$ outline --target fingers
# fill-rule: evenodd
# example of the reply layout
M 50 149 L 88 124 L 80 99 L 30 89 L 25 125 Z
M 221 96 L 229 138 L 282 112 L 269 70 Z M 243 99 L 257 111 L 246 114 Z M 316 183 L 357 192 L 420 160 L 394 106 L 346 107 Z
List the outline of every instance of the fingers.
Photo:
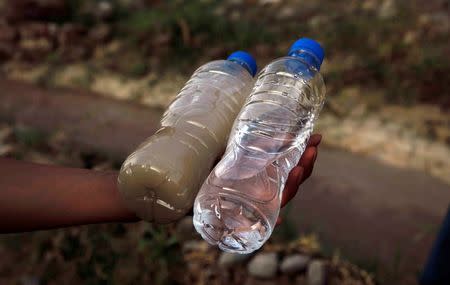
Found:
M 322 136 L 319 134 L 314 134 L 309 139 L 307 147 L 300 160 L 297 166 L 293 168 L 289 174 L 285 186 L 281 203 L 281 207 L 284 207 L 296 194 L 298 190 L 300 184 L 308 178 L 312 174 L 314 163 L 316 159 L 317 155 L 317 147 L 320 143 Z
M 322 138 L 322 135 L 318 134 L 313 134 L 309 139 L 307 145 L 307 147 L 313 146 L 317 147 L 320 143 Z
M 275 225 L 277 226 L 281 224 L 282 222 L 282 218 L 280 217 L 278 217 Z
M 303 179 L 300 183 L 309 178 L 312 172 L 315 161 L 317 157 L 317 148 L 321 141 L 322 137 L 320 134 L 315 134 L 310 137 L 310 138 L 308 142 L 307 147 L 300 160 L 299 161 L 298 166 L 302 166 L 304 169 Z
M 313 134 L 308 141 L 307 146 L 297 166 L 292 169 L 288 176 L 283 194 L 281 203 L 281 207 L 284 207 L 296 194 L 301 183 L 307 179 L 312 173 L 314 164 L 316 160 L 318 151 L 317 148 L 321 141 L 322 137 L 320 134 Z M 281 224 L 281 219 L 282 218 L 278 217 L 276 224 L 277 225 Z
M 310 137 L 310 138 L 308 142 L 307 147 L 300 160 L 298 164 L 300 166 L 304 168 L 304 171 L 301 183 L 311 176 L 316 158 L 317 158 L 318 149 L 317 148 L 321 141 L 322 137 L 320 134 L 315 134 Z
M 310 146 L 306 148 L 299 161 L 297 165 L 297 166 L 301 166 L 305 168 L 309 167 L 312 163 L 315 155 L 316 155 L 317 151 L 317 147 L 313 146 Z
M 281 203 L 281 207 L 283 207 L 296 195 L 299 185 L 302 180 L 303 172 L 304 174 L 304 169 L 300 166 L 295 166 L 291 171 L 286 182 L 285 187 L 283 194 Z

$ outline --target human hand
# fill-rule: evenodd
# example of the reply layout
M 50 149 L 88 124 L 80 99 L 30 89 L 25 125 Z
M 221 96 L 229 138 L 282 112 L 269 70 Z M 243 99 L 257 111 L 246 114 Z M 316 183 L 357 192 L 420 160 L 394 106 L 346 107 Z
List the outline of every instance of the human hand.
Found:
M 284 207 L 296 194 L 300 186 L 312 173 L 315 161 L 317 157 L 317 148 L 321 141 L 322 137 L 320 134 L 313 134 L 310 138 L 308 142 L 307 146 L 304 152 L 297 165 L 291 171 L 286 182 L 283 194 L 281 203 L 281 207 Z M 281 223 L 281 219 L 278 217 L 277 224 Z

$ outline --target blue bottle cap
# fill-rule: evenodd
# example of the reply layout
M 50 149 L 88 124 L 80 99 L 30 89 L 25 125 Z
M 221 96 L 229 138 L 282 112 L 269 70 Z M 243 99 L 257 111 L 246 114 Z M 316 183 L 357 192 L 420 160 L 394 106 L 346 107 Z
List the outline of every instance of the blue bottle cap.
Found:
M 231 54 L 227 59 L 227 60 L 236 62 L 242 66 L 253 76 L 255 76 L 257 69 L 257 65 L 255 60 L 249 53 L 242 51 L 236 51 Z
M 291 47 L 288 54 L 290 56 L 300 50 L 304 50 L 309 52 L 313 54 L 317 59 L 318 61 L 316 67 L 319 71 L 325 55 L 324 50 L 320 44 L 316 41 L 308 38 L 302 38 L 294 42 L 294 43 Z

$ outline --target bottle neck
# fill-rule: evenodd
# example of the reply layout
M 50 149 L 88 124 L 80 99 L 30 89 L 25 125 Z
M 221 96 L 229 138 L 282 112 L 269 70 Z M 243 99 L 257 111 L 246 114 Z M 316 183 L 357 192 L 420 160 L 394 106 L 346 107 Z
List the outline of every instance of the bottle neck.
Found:
M 289 53 L 289 56 L 300 58 L 303 61 L 313 67 L 318 71 L 320 70 L 321 63 L 317 57 L 312 53 L 306 50 L 297 50 Z
M 249 74 L 253 77 L 254 75 L 250 66 L 245 61 L 237 59 L 226 59 L 229 61 L 236 63 L 240 65 L 249 72 Z

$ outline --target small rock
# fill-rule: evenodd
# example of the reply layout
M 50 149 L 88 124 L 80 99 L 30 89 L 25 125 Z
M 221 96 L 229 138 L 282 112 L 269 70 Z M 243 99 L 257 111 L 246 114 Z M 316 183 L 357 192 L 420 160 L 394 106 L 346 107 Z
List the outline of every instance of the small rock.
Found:
M 378 1 L 374 0 L 364 0 L 362 4 L 362 9 L 366 11 L 372 11 L 376 9 L 379 4 Z
M 323 15 L 318 15 L 310 18 L 310 20 L 306 23 L 313 29 L 319 29 L 324 26 L 326 25 L 329 20 L 329 18 Z
M 7 145 L 0 144 L 0 156 L 3 156 L 8 155 L 14 152 L 15 148 L 15 146 L 14 145 L 6 144 Z
M 249 274 L 255 277 L 259 278 L 263 278 L 267 279 L 275 277 L 277 272 L 278 262 L 276 253 L 260 253 L 253 258 L 250 262 L 247 267 Z
M 282 272 L 286 274 L 294 274 L 305 270 L 310 260 L 310 257 L 305 255 L 299 254 L 294 254 L 296 255 L 291 255 L 284 258 L 280 266 L 281 273 Z
M 289 19 L 295 16 L 295 12 L 296 12 L 293 7 L 294 6 L 289 5 L 281 8 L 277 14 L 277 18 L 280 20 L 284 20 Z
M 234 265 L 239 264 L 245 261 L 253 255 L 251 254 L 239 254 L 235 253 L 223 252 L 220 256 L 218 263 L 220 267 L 228 268 Z
M 13 134 L 13 129 L 7 125 L 6 126 L 0 125 L 0 143 L 3 142 Z
M 177 223 L 176 227 L 176 231 L 177 237 L 180 241 L 184 241 L 193 240 L 199 237 L 193 225 L 192 218 L 193 217 L 186 216 Z
M 427 13 L 423 14 L 421 14 L 418 18 L 417 23 L 418 21 L 419 26 L 425 27 L 429 25 L 431 22 L 431 18 L 429 14 Z
M 97 17 L 101 20 L 106 20 L 110 19 L 113 15 L 114 10 L 112 5 L 110 1 L 100 1 L 99 3 L 98 1 L 96 13 Z
M 378 16 L 382 19 L 389 19 L 394 17 L 397 13 L 397 8 L 394 0 L 384 0 L 380 6 L 379 10 L 378 11 Z
M 406 32 L 404 36 L 403 37 L 403 43 L 407 45 L 409 45 L 413 44 L 417 41 L 418 37 L 418 35 L 416 31 L 411 31 L 413 30 Z
M 22 40 L 19 45 L 20 49 L 24 52 L 30 54 L 30 57 L 33 57 L 32 54 L 35 53 L 45 54 L 48 53 L 54 49 L 52 42 L 45 38 L 39 38 L 35 39 L 32 39 Z M 41 56 L 36 56 L 39 57 Z
M 326 268 L 324 262 L 319 260 L 314 260 L 309 264 L 307 272 L 307 284 L 310 285 L 324 285 L 326 281 Z
M 38 61 L 47 56 L 54 50 L 55 46 L 51 39 L 44 37 L 39 37 L 35 38 L 25 38 L 21 39 L 18 45 L 17 49 L 20 53 L 20 57 L 30 61 Z

